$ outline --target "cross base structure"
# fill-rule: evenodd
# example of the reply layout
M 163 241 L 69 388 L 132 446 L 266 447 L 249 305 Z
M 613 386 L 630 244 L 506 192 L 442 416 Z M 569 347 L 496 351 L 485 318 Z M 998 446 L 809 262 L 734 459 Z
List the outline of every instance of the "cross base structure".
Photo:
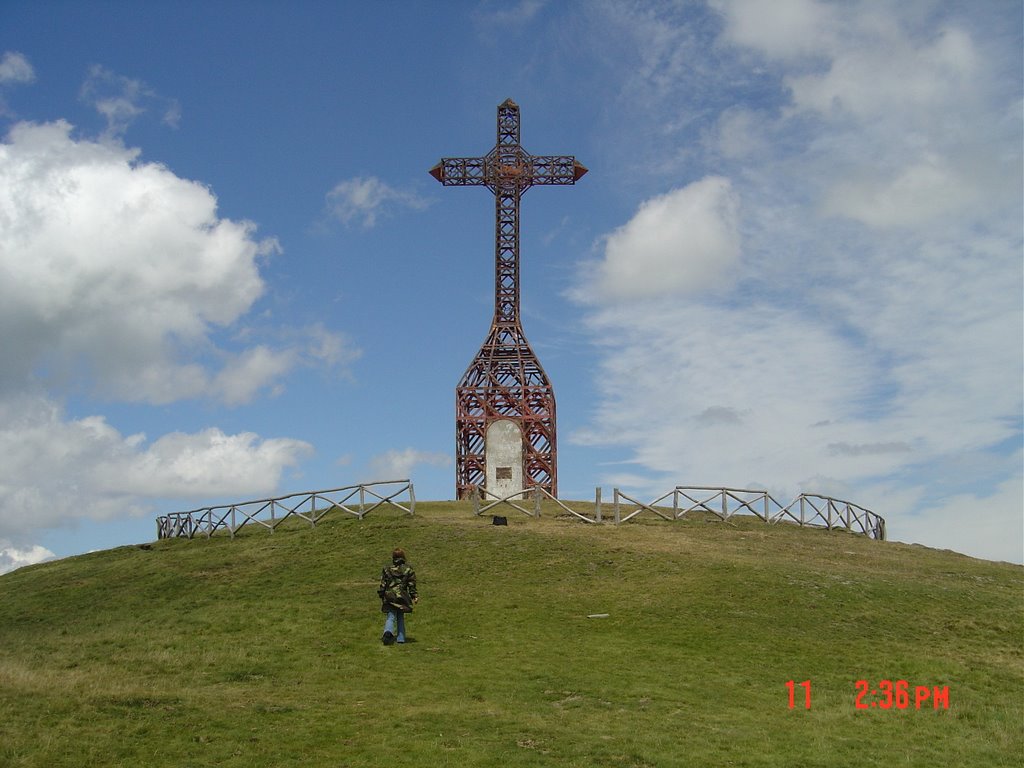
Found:
M 464 374 L 456 389 L 456 423 L 457 491 L 459 498 L 466 498 L 479 485 L 500 497 L 532 486 L 539 486 L 557 496 L 557 455 L 555 390 L 519 326 L 495 327 L 490 333 Z

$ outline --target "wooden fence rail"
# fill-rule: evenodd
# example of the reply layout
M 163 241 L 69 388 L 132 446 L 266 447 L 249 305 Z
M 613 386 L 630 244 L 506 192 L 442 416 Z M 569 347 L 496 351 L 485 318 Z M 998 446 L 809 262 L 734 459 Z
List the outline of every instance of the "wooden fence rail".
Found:
M 869 510 L 849 502 L 813 494 L 802 494 L 779 513 L 772 522 L 786 518 L 801 525 L 818 525 L 829 528 L 840 527 L 877 539 L 884 540 L 886 535 L 884 518 Z M 799 510 L 799 517 L 792 511 L 795 504 Z M 809 508 L 814 514 L 808 515 Z
M 616 525 L 628 522 L 645 513 L 670 521 L 684 520 L 687 515 L 700 512 L 709 513 L 726 522 L 736 515 L 751 515 L 768 524 L 789 521 L 802 526 L 821 527 L 831 530 L 839 528 L 880 540 L 885 540 L 885 520 L 878 514 L 852 503 L 816 494 L 802 493 L 785 507 L 765 490 L 757 490 L 693 486 L 677 486 L 651 501 L 642 502 L 615 488 L 613 492 L 613 520 Z M 526 488 L 501 496 L 477 486 L 471 496 L 475 515 L 481 515 L 501 505 L 509 506 L 529 516 L 540 517 L 542 499 L 554 501 L 564 512 L 588 523 L 603 523 L 602 488 L 596 487 L 593 515 L 569 507 L 542 488 Z
M 765 490 L 756 490 L 692 486 L 677 486 L 651 501 L 642 502 L 615 488 L 613 494 L 614 525 L 627 523 L 645 512 L 667 521 L 680 521 L 694 513 L 709 513 L 726 522 L 736 515 L 751 515 L 770 525 L 786 521 L 806 526 L 845 530 L 880 540 L 886 539 L 886 522 L 880 515 L 853 503 L 815 494 L 803 493 L 784 507 Z M 291 516 L 304 520 L 313 526 L 329 513 L 338 512 L 361 519 L 381 506 L 392 506 L 410 515 L 415 514 L 415 492 L 410 479 L 359 484 L 330 490 L 316 491 L 168 514 L 157 518 L 158 538 L 209 536 L 224 530 L 231 536 L 249 523 L 272 531 Z M 529 516 L 540 517 L 542 501 L 546 499 L 555 503 L 563 512 L 587 523 L 603 523 L 602 488 L 596 487 L 593 515 L 571 508 L 544 489 L 524 488 L 503 497 L 478 486 L 472 495 L 474 514 L 481 515 L 501 505 L 509 506 Z M 407 493 L 409 499 L 395 499 Z
M 479 516 L 502 504 L 507 505 L 530 516 L 541 517 L 541 503 L 544 498 L 551 500 L 563 511 L 585 522 L 592 523 L 601 522 L 600 503 L 600 489 L 598 489 L 595 518 L 591 518 L 584 514 L 572 509 L 544 488 L 535 486 L 518 490 L 504 496 L 500 496 L 478 485 L 473 487 L 470 497 L 473 503 L 474 514 Z M 515 503 L 524 499 L 533 498 L 533 510 L 524 507 Z M 488 498 L 493 500 L 486 504 Z
M 205 507 L 189 511 L 172 513 L 156 517 L 158 539 L 184 537 L 211 536 L 218 531 L 225 531 L 233 538 L 238 531 L 250 523 L 272 532 L 288 518 L 294 517 L 307 521 L 312 528 L 329 513 L 338 512 L 362 519 L 369 513 L 382 506 L 394 507 L 410 515 L 415 514 L 415 494 L 412 482 L 407 479 L 365 483 L 327 490 L 315 491 L 225 505 Z
M 614 518 L 616 524 L 626 522 L 647 511 L 665 520 L 679 520 L 694 512 L 707 512 L 726 522 L 736 515 L 752 515 L 769 524 L 790 521 L 802 526 L 821 527 L 831 530 L 839 528 L 880 540 L 886 538 L 885 521 L 880 515 L 858 505 L 818 494 L 803 493 L 784 507 L 766 491 L 758 490 L 689 486 L 677 486 L 649 503 L 642 503 L 622 492 L 618 488 L 614 489 Z M 637 508 L 627 511 L 622 499 Z M 672 500 L 671 509 L 666 504 L 670 496 Z

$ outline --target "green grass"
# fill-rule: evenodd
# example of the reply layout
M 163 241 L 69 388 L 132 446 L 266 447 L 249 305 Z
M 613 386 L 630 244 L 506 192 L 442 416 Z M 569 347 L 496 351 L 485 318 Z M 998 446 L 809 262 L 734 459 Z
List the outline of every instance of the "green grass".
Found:
M 509 527 L 494 527 L 459 503 L 418 503 L 415 518 L 378 511 L 363 521 L 327 518 L 316 529 L 246 530 L 236 539 L 157 541 L 150 550 L 128 547 L 21 569 L 0 578 L 0 766 L 368 766 L 1024 766 L 1024 569 L 940 551 L 752 520 L 591 526 L 555 516 L 553 507 L 538 521 L 509 510 Z M 375 582 L 392 546 L 404 545 L 419 576 L 421 602 L 409 620 L 410 644 L 383 647 Z M 949 709 L 854 709 L 857 679 L 949 687 Z M 788 706 L 787 680 L 812 684 L 812 709 Z

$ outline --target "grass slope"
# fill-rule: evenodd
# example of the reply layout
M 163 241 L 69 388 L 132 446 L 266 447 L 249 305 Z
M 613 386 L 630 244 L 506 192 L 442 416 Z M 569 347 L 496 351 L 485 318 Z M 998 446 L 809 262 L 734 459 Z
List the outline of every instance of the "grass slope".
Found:
M 1021 766 L 1024 752 L 1024 569 L 940 551 L 752 520 L 588 526 L 552 514 L 535 521 L 510 510 L 508 528 L 490 526 L 461 503 L 418 503 L 415 518 L 376 512 L 364 521 L 328 519 L 314 530 L 248 531 L 237 539 L 159 541 L 149 550 L 127 547 L 21 569 L 0 577 L 0 765 L 5 766 L 452 766 Z M 404 545 L 418 573 L 422 600 L 409 621 L 409 644 L 384 648 L 375 589 L 380 569 L 394 545 Z M 856 681 L 908 680 L 912 697 L 906 709 L 855 709 Z M 949 687 L 949 709 L 914 708 L 916 685 Z M 812 707 L 805 710 L 802 687 L 789 709 L 788 681 L 811 681 Z

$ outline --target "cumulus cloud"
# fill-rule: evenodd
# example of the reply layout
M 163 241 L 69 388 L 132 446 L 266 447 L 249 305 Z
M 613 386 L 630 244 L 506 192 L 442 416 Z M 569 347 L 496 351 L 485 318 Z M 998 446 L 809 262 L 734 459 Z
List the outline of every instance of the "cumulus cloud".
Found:
M 711 4 L 725 22 L 721 41 L 764 55 L 770 61 L 783 63 L 787 68 L 782 78 L 792 97 L 791 108 L 813 110 L 829 116 L 844 112 L 861 117 L 874 117 L 891 110 L 926 109 L 947 103 L 951 96 L 969 93 L 981 65 L 972 40 L 966 30 L 950 25 L 921 24 L 914 9 L 899 8 L 897 4 L 858 2 L 836 5 L 813 0 L 783 0 L 767 5 L 757 0 L 712 0 Z
M 99 140 L 75 138 L 68 122 L 16 124 L 0 147 L 0 324 L 4 329 L 4 356 L 0 366 L 0 539 L 5 547 L 0 567 L 14 566 L 49 555 L 30 544 L 40 530 L 73 525 L 80 519 L 107 520 L 152 512 L 154 500 L 267 495 L 275 492 L 284 474 L 312 453 L 309 443 L 291 438 L 265 438 L 246 430 L 232 435 L 215 427 L 162 435 L 124 434 L 102 415 L 70 416 L 64 412 L 63 395 L 99 395 L 116 401 L 163 405 L 197 397 L 235 406 L 281 390 L 288 375 L 298 368 L 343 366 L 360 354 L 350 340 L 318 323 L 298 328 L 279 327 L 263 335 L 241 324 L 265 290 L 259 266 L 281 250 L 275 239 L 257 237 L 255 224 L 218 217 L 216 196 L 202 183 L 184 179 L 109 136 Z
M 375 226 L 379 218 L 391 215 L 396 208 L 408 207 L 419 210 L 425 208 L 427 204 L 425 200 L 412 193 L 400 190 L 390 186 L 376 177 L 356 177 L 339 182 L 327 193 L 326 198 L 328 213 L 347 225 L 357 223 L 367 229 Z
M 759 50 L 771 56 L 784 59 L 790 59 L 815 53 L 833 41 L 836 31 L 826 7 L 814 0 L 782 0 L 768 4 L 754 0 L 712 0 L 711 5 L 725 15 L 727 24 L 723 37 L 733 43 Z
M 251 432 L 228 435 L 216 428 L 209 428 L 193 434 L 171 433 L 160 437 L 142 451 L 142 441 L 137 438 L 129 438 L 124 445 L 130 449 L 126 454 L 118 451 L 96 469 L 98 486 L 105 492 L 120 494 L 128 493 L 156 497 L 180 497 L 205 498 L 213 496 L 266 495 L 277 489 L 284 468 L 292 467 L 312 452 L 312 446 L 303 441 L 286 438 L 263 439 Z
M 740 252 L 740 240 L 737 224 L 739 201 L 728 180 L 721 177 L 709 177 L 643 202 L 630 221 L 606 237 L 603 257 L 598 266 L 596 281 L 584 291 L 595 301 L 648 299 L 671 295 L 687 295 L 726 286 L 734 279 Z
M 1007 23 L 993 8 L 964 19 L 927 4 L 782 2 L 768 6 L 753 0 L 713 2 L 722 24 L 719 37 L 701 39 L 668 5 L 637 13 L 636 29 L 659 28 L 661 70 L 638 71 L 663 107 L 664 137 L 652 137 L 651 153 L 673 158 L 672 146 L 692 142 L 708 150 L 698 178 L 729 180 L 714 193 L 730 204 L 697 207 L 705 221 L 716 222 L 705 239 L 725 271 L 701 271 L 707 262 L 651 258 L 648 244 L 674 229 L 643 202 L 629 221 L 606 236 L 600 292 L 583 269 L 573 296 L 605 298 L 586 315 L 600 351 L 599 400 L 589 427 L 572 436 L 577 441 L 624 447 L 633 486 L 658 493 L 674 483 L 765 487 L 785 498 L 801 490 L 829 493 L 863 504 L 886 516 L 893 537 L 1021 562 L 1020 536 L 1008 547 L 1007 534 L 1019 530 L 1021 464 L 1006 458 L 1020 443 L 1024 367 L 1021 288 L 1022 184 L 1019 52 L 1001 44 L 980 44 L 983 32 Z M 674 67 L 673 48 L 691 60 L 712 56 L 718 67 L 703 88 L 725 96 L 695 100 L 692 79 L 677 86 L 661 75 Z M 619 306 L 609 302 L 628 290 L 645 301 Z M 681 291 L 690 284 L 718 286 L 712 294 Z M 689 155 L 670 168 L 701 168 Z M 759 101 L 743 97 L 753 81 L 759 85 Z
M 264 382 L 279 380 L 297 363 L 298 353 L 295 349 L 274 350 L 265 345 L 258 345 L 239 354 L 217 374 L 212 383 L 212 390 L 227 404 L 249 403 L 263 386 Z M 276 394 L 280 392 L 281 384 L 272 391 Z
M 421 464 L 442 467 L 450 465 L 452 461 L 450 455 L 433 452 L 426 452 L 411 448 L 406 448 L 401 450 L 392 449 L 371 459 L 369 465 L 373 480 L 382 480 L 405 479 L 411 478 L 414 467 Z
M 44 125 L 16 124 L 0 149 L 0 313 L 8 342 L 0 379 L 0 391 L 22 388 L 44 372 L 52 383 L 84 373 L 100 394 L 127 400 L 166 404 L 182 398 L 217 397 L 229 403 L 245 402 L 286 372 L 300 353 L 294 349 L 274 350 L 261 346 L 239 351 L 218 350 L 211 334 L 237 322 L 264 292 L 258 262 L 281 249 L 274 239 L 256 237 L 254 223 L 218 218 L 216 198 L 205 185 L 178 177 L 164 166 L 139 161 L 139 152 L 116 143 L 72 138 L 70 125 L 63 121 Z M 321 329 L 313 331 L 322 354 L 344 344 Z
M 1019 128 L 1020 98 L 1006 71 L 1015 64 L 1002 61 L 999 50 L 986 51 L 963 25 L 937 14 L 934 23 L 924 23 L 913 10 L 884 3 L 832 4 L 795 0 L 766 8 L 750 0 L 724 0 L 714 3 L 725 22 L 722 40 L 763 55 L 788 96 L 782 110 L 790 135 L 814 130 L 803 157 L 795 158 L 797 171 L 821 182 L 822 208 L 828 215 L 845 216 L 874 228 L 913 228 L 963 214 L 982 215 L 995 202 L 1002 211 L 1021 185 L 1020 150 L 1011 143 Z M 722 152 L 734 155 L 747 112 L 723 114 L 719 129 Z
M 54 553 L 44 547 L 37 545 L 22 547 L 17 547 L 0 538 L 0 574 L 6 573 L 25 566 L 47 561 L 55 557 Z
M 860 16 L 852 26 L 843 31 L 848 41 L 829 40 L 830 35 L 811 32 L 810 40 L 816 41 L 817 53 L 831 58 L 830 66 L 825 71 L 787 76 L 786 81 L 793 95 L 793 108 L 813 110 L 822 114 L 839 116 L 844 113 L 860 119 L 884 116 L 893 110 L 930 109 L 947 105 L 951 99 L 969 95 L 979 67 L 971 38 L 961 29 L 940 30 L 937 37 L 918 40 L 905 33 L 890 21 L 880 18 L 878 11 Z M 837 8 L 822 14 L 833 28 L 841 25 L 840 12 Z M 850 44 L 849 37 L 869 40 L 868 45 Z
M 214 496 L 269 493 L 275 490 L 284 471 L 308 455 L 312 447 L 302 441 L 284 438 L 262 439 L 251 433 L 229 435 L 213 427 L 193 434 L 171 433 L 149 443 L 144 434 L 123 435 L 100 415 L 68 420 L 58 405 L 43 396 L 27 395 L 0 401 L 0 452 L 5 457 L 0 469 L 0 536 L 6 539 L 23 538 L 35 530 L 72 524 L 81 518 L 103 520 L 148 512 L 155 498 L 204 498 Z
M 35 80 L 35 72 L 27 58 L 22 53 L 6 51 L 0 59 L 0 85 L 8 83 L 28 83 Z

